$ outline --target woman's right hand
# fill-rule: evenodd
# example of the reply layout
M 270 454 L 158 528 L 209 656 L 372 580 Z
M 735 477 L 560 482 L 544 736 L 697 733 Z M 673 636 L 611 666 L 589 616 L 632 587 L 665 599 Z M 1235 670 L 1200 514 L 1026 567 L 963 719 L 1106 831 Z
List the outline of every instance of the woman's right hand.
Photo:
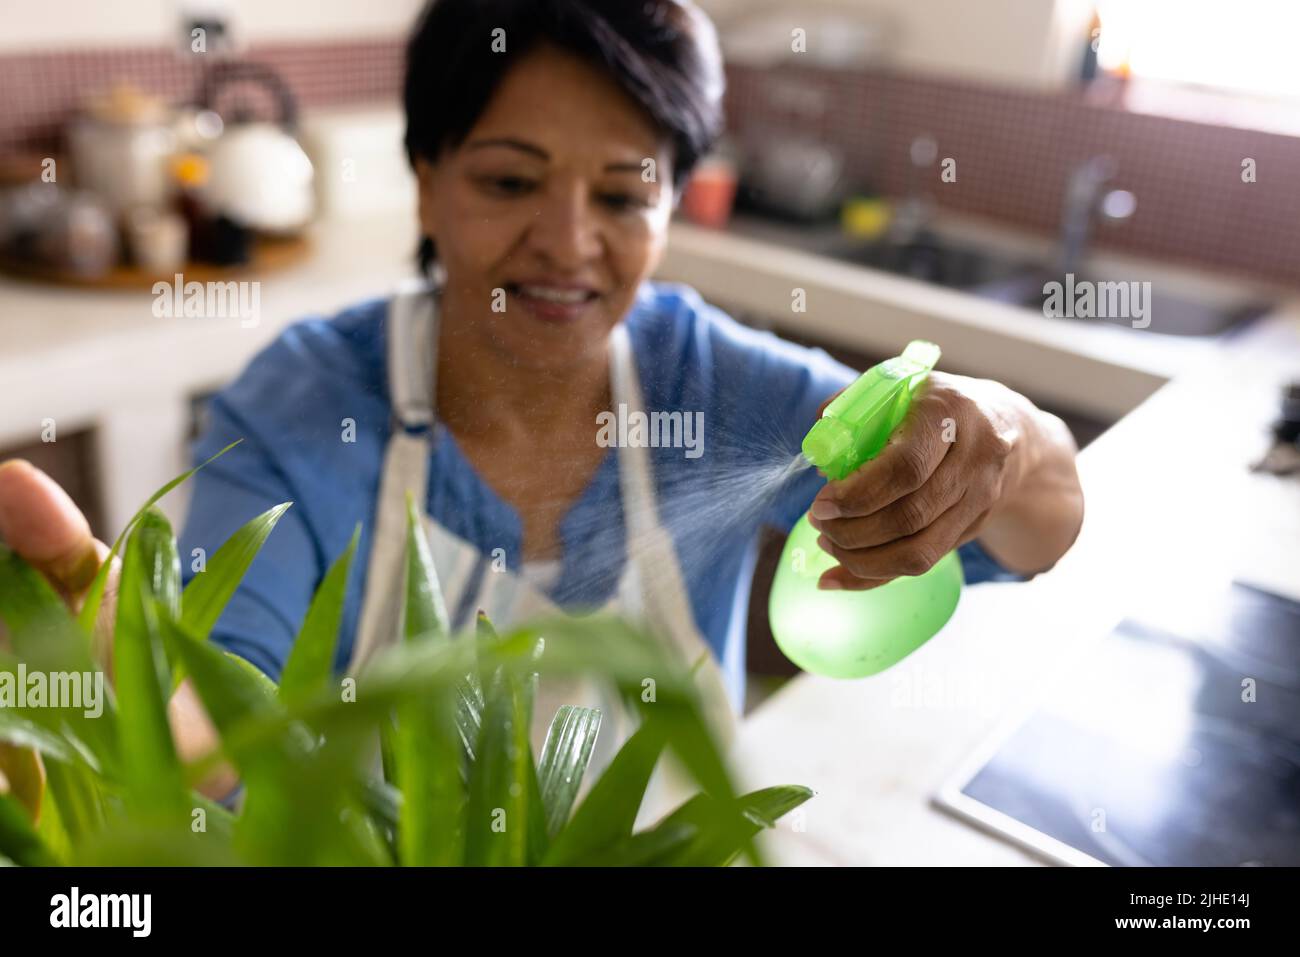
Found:
M 45 576 L 75 612 L 80 610 L 92 581 L 111 549 L 94 537 L 83 513 L 56 482 L 26 461 L 16 459 L 0 463 L 0 539 Z M 216 747 L 219 739 L 190 682 L 183 681 L 167 706 L 179 757 L 186 761 L 198 760 Z M 117 557 L 109 574 L 95 628 L 94 645 L 96 659 L 112 681 L 112 636 L 119 572 Z M 230 768 L 220 768 L 198 788 L 207 795 L 220 798 L 231 791 L 238 780 Z M 6 639 L 0 623 L 0 645 Z

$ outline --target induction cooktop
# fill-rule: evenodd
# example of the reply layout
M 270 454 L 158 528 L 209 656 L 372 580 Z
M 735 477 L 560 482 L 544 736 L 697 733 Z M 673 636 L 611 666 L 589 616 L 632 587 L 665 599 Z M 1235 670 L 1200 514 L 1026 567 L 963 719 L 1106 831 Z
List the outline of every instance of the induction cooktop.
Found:
M 1184 614 L 1128 619 L 1097 643 L 1025 719 L 1013 723 L 979 749 L 934 799 L 940 807 L 1054 862 L 1079 865 L 1180 866 L 1300 866 L 1300 603 L 1236 582 L 1209 600 L 1199 595 L 1194 625 Z

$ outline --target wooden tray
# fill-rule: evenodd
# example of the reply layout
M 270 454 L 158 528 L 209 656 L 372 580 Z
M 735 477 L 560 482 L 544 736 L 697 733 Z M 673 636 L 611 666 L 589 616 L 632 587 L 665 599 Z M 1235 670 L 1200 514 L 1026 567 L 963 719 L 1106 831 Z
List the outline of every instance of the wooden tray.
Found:
M 220 266 L 204 263 L 187 263 L 178 269 L 164 273 L 158 273 L 132 265 L 119 265 L 98 277 L 84 277 L 66 268 L 50 267 L 0 256 L 0 273 L 26 280 L 91 289 L 148 290 L 158 281 L 173 283 L 176 272 L 180 272 L 185 282 L 196 281 L 202 283 L 242 278 L 251 274 L 281 270 L 303 261 L 313 246 L 306 235 L 288 238 L 259 237 L 254 239 L 250 262 L 233 266 Z

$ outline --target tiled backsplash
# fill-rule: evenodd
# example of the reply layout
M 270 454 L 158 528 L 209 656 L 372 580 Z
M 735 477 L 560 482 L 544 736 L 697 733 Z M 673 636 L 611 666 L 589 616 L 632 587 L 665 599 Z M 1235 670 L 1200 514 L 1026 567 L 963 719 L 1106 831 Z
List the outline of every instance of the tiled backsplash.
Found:
M 116 82 L 126 82 L 179 103 L 196 98 L 202 77 L 200 57 L 182 57 L 164 48 L 107 48 L 0 56 L 0 89 L 4 104 L 0 109 L 0 153 L 17 149 L 40 151 L 56 146 L 62 121 L 89 95 L 106 89 Z M 302 107 L 390 100 L 400 91 L 403 66 L 403 46 L 396 40 L 379 40 L 301 44 L 254 45 L 246 57 L 272 66 L 286 80 Z M 232 96 L 248 95 L 243 85 Z
M 769 124 L 816 133 L 847 150 L 855 172 L 890 196 L 908 189 L 908 147 L 915 136 L 930 133 L 938 142 L 940 156 L 956 160 L 956 182 L 939 183 L 937 165 L 928 191 L 941 205 L 1051 233 L 1058 226 L 1064 185 L 1072 166 L 1103 151 L 1118 159 L 1120 173 L 1112 185 L 1135 192 L 1138 209 L 1127 223 L 1098 230 L 1097 243 L 1144 254 L 1300 284 L 1300 138 L 1142 115 L 1086 102 L 1081 96 L 1019 91 L 909 75 L 810 68 L 783 68 L 776 79 L 785 87 L 816 91 L 824 111 L 789 105 L 771 85 L 775 75 L 743 67 L 729 68 L 728 121 L 737 135 Z M 45 151 L 55 148 L 62 121 L 84 96 L 120 78 L 176 100 L 192 97 L 201 80 L 197 63 L 162 49 L 96 49 L 0 56 L 0 154 L 16 150 Z M 402 41 L 392 40 L 254 46 L 247 56 L 273 66 L 285 77 L 304 107 L 395 99 L 401 87 Z M 1242 160 L 1256 161 L 1257 183 L 1242 182 Z
M 1151 256 L 1204 264 L 1300 285 L 1300 138 L 1158 117 L 1087 103 L 1081 95 L 1025 92 L 915 76 L 809 69 L 782 69 L 780 76 L 734 67 L 729 70 L 728 117 L 734 134 L 769 124 L 815 133 L 846 151 L 856 172 L 886 194 L 899 196 L 909 188 L 909 146 L 916 136 L 928 133 L 938 141 L 939 157 L 955 159 L 955 182 L 939 182 L 939 163 L 932 167 L 927 193 L 945 207 L 1007 221 L 1045 233 L 1055 233 L 1059 223 L 1065 183 L 1073 166 L 1102 152 L 1118 160 L 1118 174 L 1111 186 L 1131 190 L 1138 200 L 1134 216 L 1120 225 L 1098 227 L 1096 242 Z M 825 111 L 773 107 L 773 83 L 821 91 Z M 1256 183 L 1242 182 L 1242 161 L 1255 159 Z

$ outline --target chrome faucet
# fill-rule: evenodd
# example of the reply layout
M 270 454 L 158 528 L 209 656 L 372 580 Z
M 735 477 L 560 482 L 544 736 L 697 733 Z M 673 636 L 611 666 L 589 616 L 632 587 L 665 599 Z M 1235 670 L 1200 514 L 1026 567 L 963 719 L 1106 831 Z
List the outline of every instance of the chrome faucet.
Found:
M 912 140 L 909 149 L 909 169 L 906 195 L 896 207 L 890 228 L 890 240 L 899 245 L 914 241 L 925 231 L 933 216 L 932 202 L 929 196 L 928 171 L 938 158 L 938 143 L 931 134 L 920 134 Z
M 1110 222 L 1120 222 L 1130 218 L 1137 207 L 1134 193 L 1119 189 L 1101 192 L 1118 172 L 1118 164 L 1112 156 L 1100 155 L 1092 157 L 1072 170 L 1067 182 L 1062 213 L 1061 238 L 1058 262 L 1059 274 L 1078 273 L 1084 256 L 1095 216 Z

